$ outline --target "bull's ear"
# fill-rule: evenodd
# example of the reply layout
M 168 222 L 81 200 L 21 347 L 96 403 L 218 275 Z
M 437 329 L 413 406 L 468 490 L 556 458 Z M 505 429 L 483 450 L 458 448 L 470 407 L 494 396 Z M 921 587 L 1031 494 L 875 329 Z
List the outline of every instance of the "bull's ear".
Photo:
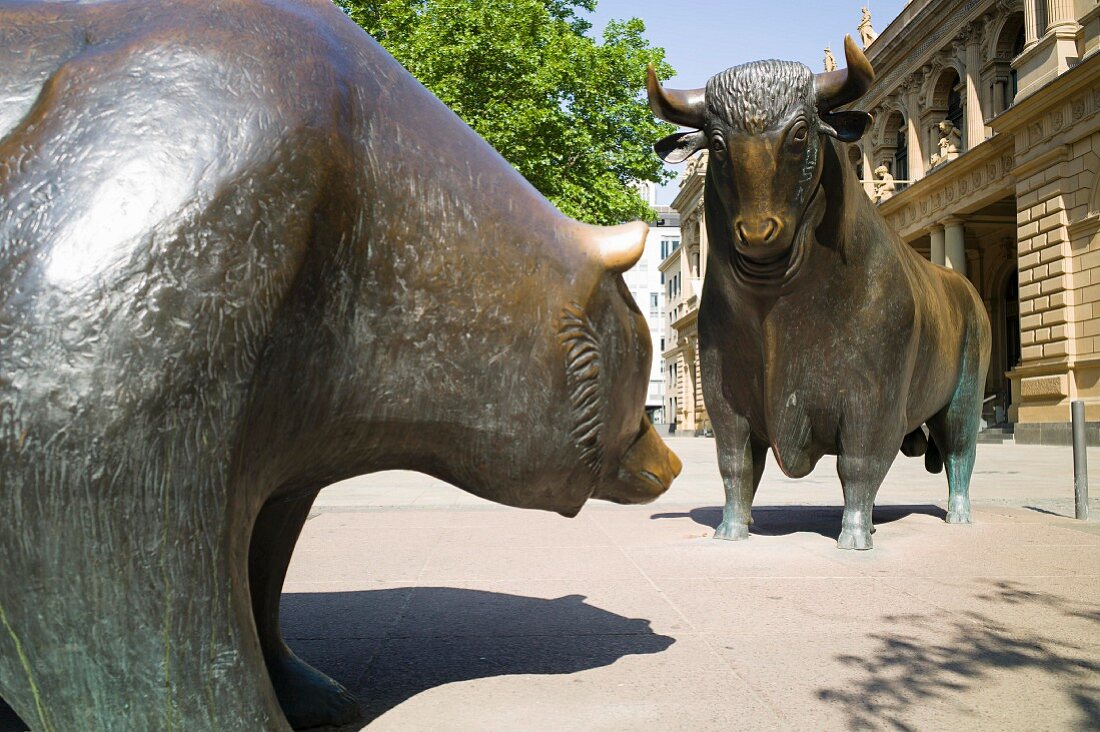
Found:
M 858 111 L 845 111 L 843 112 L 822 114 L 823 131 L 841 141 L 847 143 L 852 143 L 859 140 L 870 126 L 873 119 L 869 113 Z
M 659 157 L 667 163 L 677 163 L 682 162 L 707 146 L 707 137 L 704 131 L 698 130 L 694 131 L 676 133 L 663 138 L 654 145 L 654 149 Z

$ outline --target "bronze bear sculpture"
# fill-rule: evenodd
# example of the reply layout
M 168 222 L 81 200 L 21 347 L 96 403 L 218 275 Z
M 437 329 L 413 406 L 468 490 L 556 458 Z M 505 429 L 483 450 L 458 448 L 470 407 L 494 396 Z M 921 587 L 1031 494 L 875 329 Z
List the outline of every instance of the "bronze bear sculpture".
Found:
M 837 455 L 845 505 L 837 546 L 847 549 L 871 549 L 873 500 L 899 449 L 910 455 L 924 454 L 928 470 L 938 473 L 945 462 L 949 487 L 948 523 L 970 521 L 969 490 L 990 350 L 990 324 L 980 296 L 965 276 L 925 260 L 895 234 L 867 197 L 841 145 L 861 139 L 871 119 L 867 112 L 837 110 L 864 95 L 875 77 L 871 65 L 849 36 L 845 38 L 846 69 L 818 74 L 796 62 L 759 61 L 732 68 L 711 78 L 704 89 L 665 90 L 649 68 L 649 101 L 657 117 L 694 129 L 660 140 L 655 149 L 667 161 L 678 162 L 703 149 L 710 149 L 704 187 L 705 218 L 710 245 L 698 317 L 699 345 L 704 398 L 714 429 L 726 501 L 717 539 L 747 539 L 752 505 L 769 447 L 784 473 L 794 478 L 806 476 L 825 453 Z
M 0 9 L 0 556 L 0 693 L 36 730 L 259 730 L 303 727 L 352 720 L 356 707 L 341 687 L 294 657 L 278 634 L 278 601 L 290 554 L 318 490 L 343 478 L 383 469 L 414 468 L 496 502 L 575 515 L 590 496 L 628 504 L 653 500 L 681 468 L 643 415 L 651 353 L 647 325 L 620 277 L 641 255 L 647 228 L 642 222 L 601 229 L 567 219 L 328 0 L 200 0 L 63 3 L 2 0 Z

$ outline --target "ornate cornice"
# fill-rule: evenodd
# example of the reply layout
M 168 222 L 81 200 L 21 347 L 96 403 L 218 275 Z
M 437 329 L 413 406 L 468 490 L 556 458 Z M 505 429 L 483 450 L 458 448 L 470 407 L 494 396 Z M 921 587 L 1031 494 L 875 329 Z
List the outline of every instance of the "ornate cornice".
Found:
M 980 6 L 990 0 L 966 0 L 945 18 L 934 26 L 919 45 L 905 55 L 906 59 L 921 61 L 934 51 L 953 41 L 955 30 Z M 912 72 L 913 64 L 898 64 L 895 68 L 876 80 L 875 87 L 884 96 L 898 86 L 899 82 Z M 880 51 L 876 56 L 876 62 L 884 53 Z M 875 99 L 868 98 L 867 101 L 877 101 L 878 94 Z

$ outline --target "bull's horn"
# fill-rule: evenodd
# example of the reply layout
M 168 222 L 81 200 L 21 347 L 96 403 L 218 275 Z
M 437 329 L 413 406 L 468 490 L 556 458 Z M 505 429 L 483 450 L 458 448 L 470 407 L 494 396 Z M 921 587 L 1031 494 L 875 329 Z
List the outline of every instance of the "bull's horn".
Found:
M 616 226 L 608 227 L 588 226 L 590 243 L 605 267 L 610 271 L 621 273 L 631 268 L 642 257 L 649 228 L 646 223 L 639 221 L 635 221 Z
M 816 106 L 819 112 L 824 113 L 855 100 L 862 96 L 871 86 L 875 77 L 874 70 L 863 52 L 856 44 L 850 36 L 846 34 L 844 44 L 847 68 L 821 73 L 815 75 Z
M 705 110 L 705 88 L 685 90 L 666 89 L 659 83 L 653 64 L 647 66 L 647 85 L 649 105 L 656 116 L 674 124 L 699 129 L 704 128 Z

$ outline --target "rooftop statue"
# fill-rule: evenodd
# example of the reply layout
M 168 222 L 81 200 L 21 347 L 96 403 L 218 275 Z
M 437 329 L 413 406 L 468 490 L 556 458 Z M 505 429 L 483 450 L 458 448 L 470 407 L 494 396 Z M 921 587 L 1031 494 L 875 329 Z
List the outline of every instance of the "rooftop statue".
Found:
M 827 72 L 835 71 L 837 67 L 836 61 L 830 47 L 826 46 L 824 50 L 824 70 Z
M 872 27 L 871 13 L 866 6 L 861 9 L 861 19 L 857 27 L 857 30 L 861 38 L 862 47 L 865 49 L 876 39 L 878 35 Z
M 620 276 L 640 258 L 648 230 L 644 222 L 597 228 L 567 218 L 328 0 L 114 1 L 83 3 L 0 3 L 0 340 L 0 693 L 35 730 L 280 730 L 339 724 L 356 717 L 356 704 L 340 686 L 295 657 L 279 637 L 279 595 L 292 550 L 319 489 L 343 478 L 385 469 L 417 469 L 496 502 L 575 515 L 590 497 L 628 504 L 654 500 L 680 469 L 643 414 L 652 357 L 647 325 Z
M 714 427 L 726 502 L 718 539 L 748 538 L 752 504 L 769 448 L 786 476 L 805 477 L 824 454 L 836 454 L 845 505 L 837 546 L 846 549 L 871 549 L 873 499 L 899 450 L 908 455 L 924 454 L 927 469 L 937 473 L 946 462 L 949 487 L 948 523 L 970 522 L 969 487 L 990 349 L 990 325 L 980 297 L 964 275 L 929 263 L 897 236 L 869 199 L 849 160 L 847 145 L 860 139 L 871 123 L 868 113 L 845 109 L 871 87 L 875 73 L 858 45 L 845 37 L 846 69 L 816 75 L 803 64 L 783 61 L 756 61 L 719 72 L 702 89 L 666 90 L 649 70 L 649 99 L 656 116 L 693 129 L 664 138 L 654 147 L 667 162 L 679 162 L 706 148 L 711 152 L 703 192 L 710 249 L 698 317 L 703 396 Z

